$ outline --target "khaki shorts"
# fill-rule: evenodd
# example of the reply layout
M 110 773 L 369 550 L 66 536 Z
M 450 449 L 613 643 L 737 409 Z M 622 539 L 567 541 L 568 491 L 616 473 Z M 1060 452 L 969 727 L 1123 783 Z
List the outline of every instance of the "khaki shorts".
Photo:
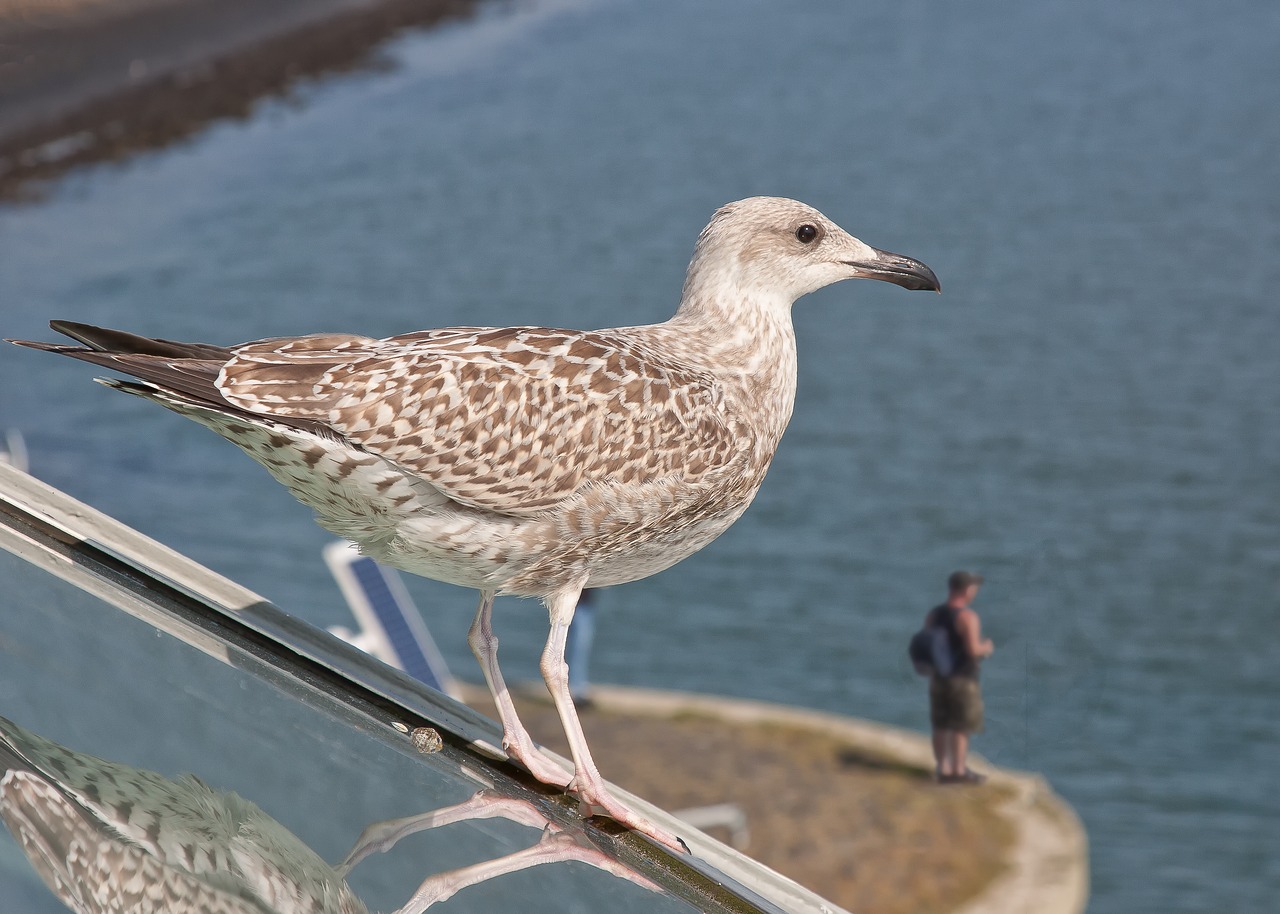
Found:
M 983 728 L 984 709 L 980 686 L 978 680 L 968 677 L 935 678 L 931 679 L 929 691 L 930 699 L 931 721 L 933 728 L 970 733 L 980 732 Z

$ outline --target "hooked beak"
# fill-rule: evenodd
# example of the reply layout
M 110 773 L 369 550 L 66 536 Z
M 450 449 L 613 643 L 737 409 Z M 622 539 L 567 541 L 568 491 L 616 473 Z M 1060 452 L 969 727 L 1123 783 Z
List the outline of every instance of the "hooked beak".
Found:
M 940 292 L 940 284 L 932 270 L 924 264 L 909 257 L 872 248 L 873 258 L 856 261 L 844 261 L 855 270 L 854 278 L 861 278 L 881 280 L 896 284 L 910 290 L 928 290 Z

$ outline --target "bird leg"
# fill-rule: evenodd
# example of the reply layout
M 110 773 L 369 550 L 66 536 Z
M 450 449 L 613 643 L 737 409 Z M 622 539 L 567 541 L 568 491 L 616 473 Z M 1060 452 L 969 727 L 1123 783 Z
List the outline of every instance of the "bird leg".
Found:
M 467 800 L 457 804 L 405 817 L 379 821 L 366 827 L 341 863 L 333 868 L 345 879 L 356 865 L 372 854 L 389 852 L 403 837 L 458 822 L 498 817 L 542 830 L 549 824 L 548 819 L 527 801 L 504 796 L 490 789 L 482 789 Z
M 564 658 L 568 630 L 582 589 L 581 582 L 576 586 L 566 587 L 550 595 L 546 600 L 551 622 L 550 632 L 540 663 L 541 671 L 562 723 L 575 764 L 575 775 L 568 789 L 577 795 L 585 810 L 599 809 L 623 825 L 677 852 L 688 852 L 688 847 L 679 837 L 661 829 L 633 811 L 611 795 L 590 753 L 569 686 L 567 664 Z
M 574 861 L 585 863 L 658 893 L 664 892 L 658 885 L 630 870 L 619 861 L 570 834 L 548 827 L 538 842 L 532 847 L 491 860 L 432 876 L 425 880 L 409 900 L 396 914 L 419 914 L 432 905 L 451 897 L 463 888 L 492 879 L 498 876 L 543 864 Z
M 468 634 L 468 642 L 481 667 L 494 700 L 503 729 L 502 749 L 514 760 L 526 767 L 540 782 L 563 788 L 570 784 L 571 778 L 560 765 L 540 750 L 519 719 L 497 660 L 498 640 L 493 631 L 491 617 L 495 592 L 483 590 L 477 614 Z
M 448 898 L 463 888 L 511 872 L 542 864 L 566 861 L 583 862 L 653 892 L 662 893 L 660 886 L 592 845 L 580 827 L 563 828 L 553 823 L 529 801 L 506 797 L 491 790 L 481 790 L 467 800 L 452 806 L 402 818 L 375 823 L 366 828 L 343 862 L 333 868 L 343 879 L 348 878 L 354 866 L 371 854 L 387 852 L 406 836 L 452 823 L 482 819 L 500 818 L 543 831 L 541 839 L 534 847 L 493 860 L 432 876 L 424 880 L 412 897 L 396 914 L 418 914 L 430 905 Z

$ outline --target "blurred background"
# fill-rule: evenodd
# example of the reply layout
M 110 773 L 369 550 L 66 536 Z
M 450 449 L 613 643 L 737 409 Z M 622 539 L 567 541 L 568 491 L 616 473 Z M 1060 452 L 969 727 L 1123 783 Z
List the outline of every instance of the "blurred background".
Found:
M 943 296 L 912 295 L 882 283 L 841 283 L 796 304 L 801 382 L 794 419 L 756 505 L 710 548 L 663 574 L 602 593 L 591 673 L 599 681 L 769 699 L 926 730 L 926 692 L 905 658 L 906 643 L 957 567 L 987 576 L 977 607 L 998 650 L 983 670 L 989 722 L 974 748 L 999 764 L 1041 771 L 1082 816 L 1091 840 L 1092 913 L 1268 909 L 1280 889 L 1276 660 L 1280 653 L 1280 312 L 1280 7 L 1262 0 L 997 3 L 798 4 L 599 0 L 482 4 L 473 17 L 392 39 L 372 67 L 306 82 L 164 149 L 67 173 L 32 199 L 0 204 L 0 329 L 6 337 L 45 339 L 54 317 L 219 343 L 331 329 L 382 335 L 453 324 L 595 327 L 662 321 L 672 314 L 695 237 L 717 205 L 754 193 L 806 200 L 869 244 L 921 258 L 939 274 Z M 0 426 L 24 432 L 33 474 L 237 580 L 318 626 L 350 622 L 319 555 L 328 537 L 267 474 L 201 427 L 91 385 L 86 367 L 9 347 L 0 352 Z M 475 594 L 416 578 L 408 582 L 453 670 L 477 679 L 465 641 Z M 509 677 L 533 680 L 547 620 L 536 603 L 499 599 L 495 620 Z

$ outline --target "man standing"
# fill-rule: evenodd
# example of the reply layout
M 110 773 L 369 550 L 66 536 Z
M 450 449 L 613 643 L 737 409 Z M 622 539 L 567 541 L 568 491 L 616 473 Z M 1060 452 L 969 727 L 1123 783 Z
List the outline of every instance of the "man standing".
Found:
M 970 734 L 981 731 L 983 724 L 983 705 L 979 681 L 979 663 L 994 651 L 993 641 L 981 637 L 980 619 L 971 606 L 983 582 L 982 576 L 957 570 L 948 578 L 948 600 L 931 610 L 925 620 L 926 627 L 941 627 L 947 634 L 954 662 L 950 675 L 944 677 L 936 674 L 931 677 L 929 690 L 934 752 L 937 766 L 937 778 L 940 783 L 981 783 L 985 778 L 967 769 L 967 758 Z

